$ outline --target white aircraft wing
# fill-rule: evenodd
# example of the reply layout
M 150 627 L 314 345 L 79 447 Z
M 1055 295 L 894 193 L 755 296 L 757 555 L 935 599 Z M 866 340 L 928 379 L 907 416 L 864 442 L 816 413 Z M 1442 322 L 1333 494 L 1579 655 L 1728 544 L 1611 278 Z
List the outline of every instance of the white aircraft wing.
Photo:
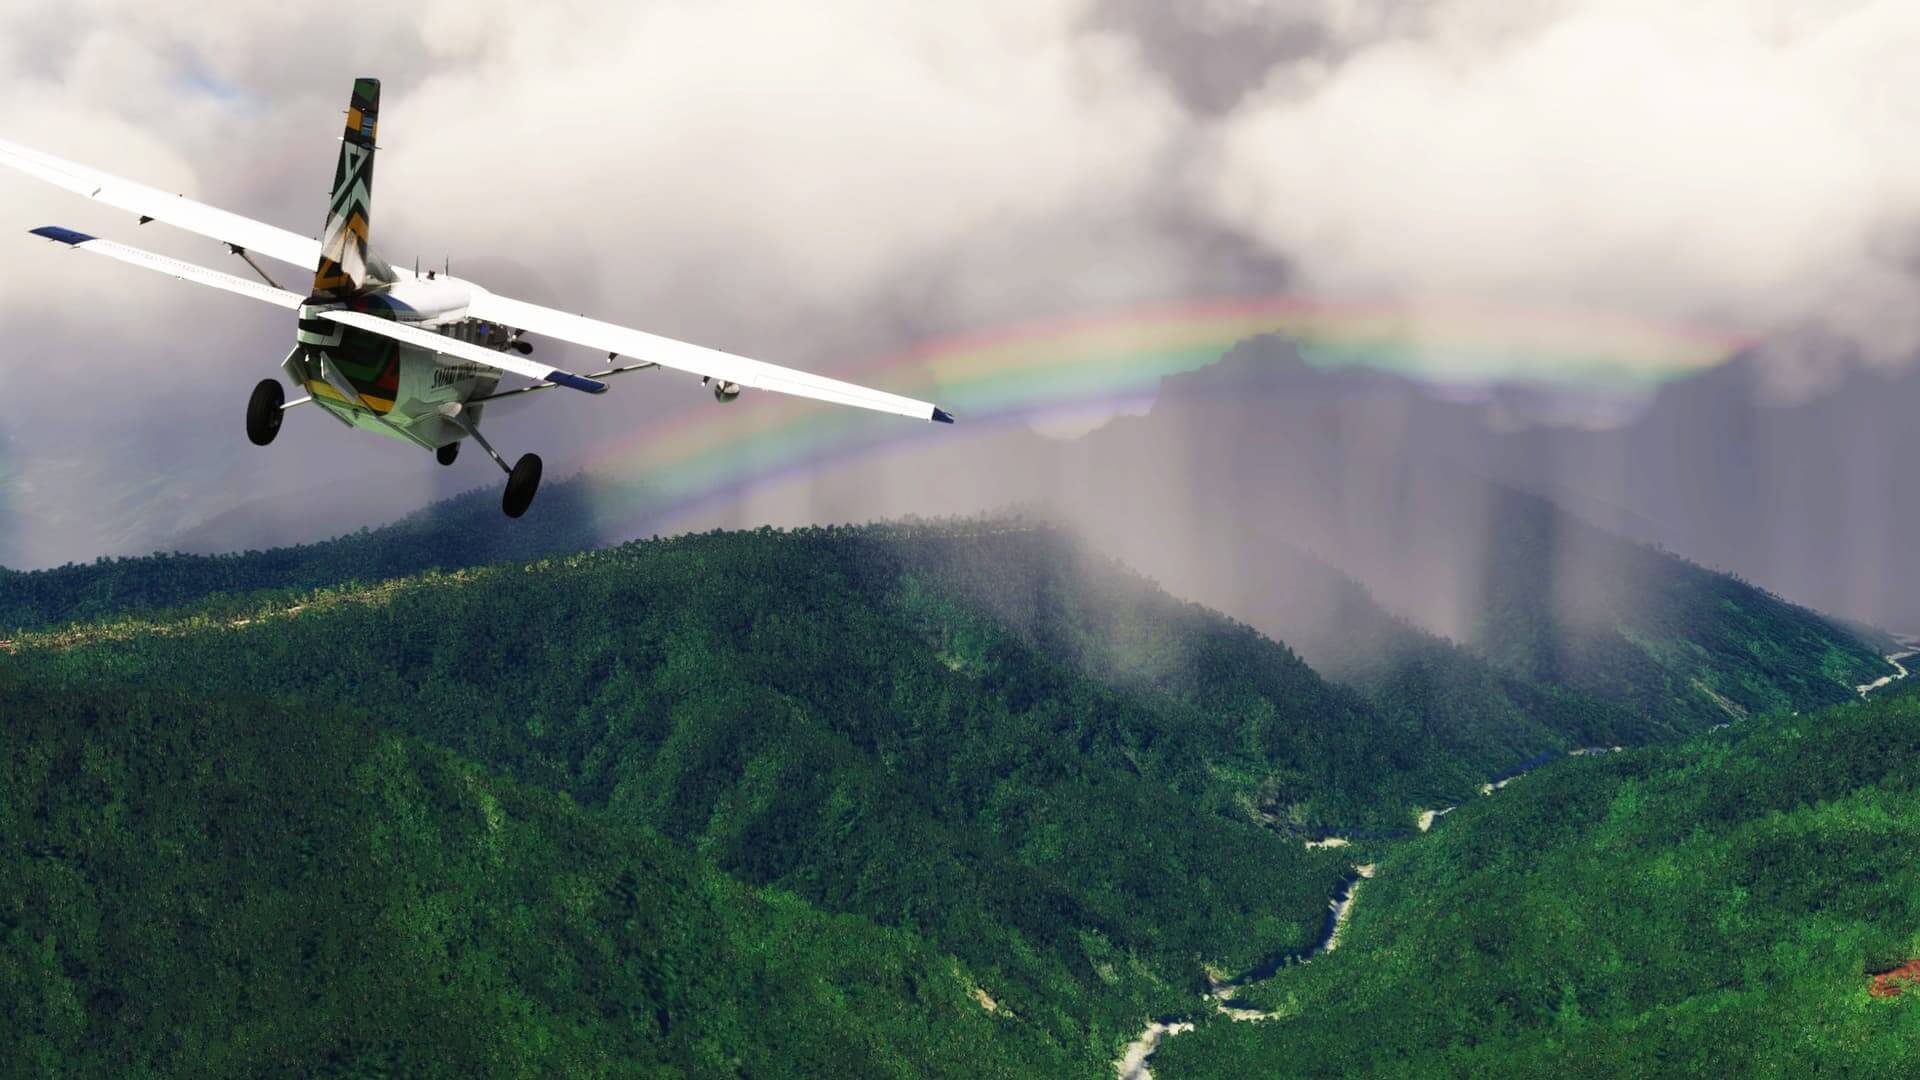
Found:
M 329 310 L 316 313 L 322 318 L 444 355 L 569 388 L 597 394 L 608 389 L 604 383 L 506 353 L 450 338 L 428 330 L 366 313 L 336 310 Z
M 320 241 L 173 194 L 120 178 L 0 139 L 0 163 L 76 193 L 124 210 L 310 270 L 318 265 Z
M 550 383 L 592 393 L 605 392 L 607 385 L 538 363 L 369 314 L 346 311 L 322 311 L 320 317 L 441 354 Z M 61 227 L 47 226 L 32 230 L 33 234 L 85 251 L 203 285 L 242 295 L 288 309 L 300 309 L 305 299 L 295 293 Z
M 78 250 L 106 256 L 126 263 L 167 274 L 173 277 L 249 297 L 289 309 L 297 309 L 304 300 L 300 295 L 255 281 L 236 277 L 179 260 L 56 226 L 46 226 L 31 230 L 33 234 L 68 245 Z
M 921 419 L 952 423 L 952 415 L 933 404 L 845 382 L 743 357 L 477 290 L 467 311 L 470 316 L 507 325 L 531 333 L 551 337 L 727 383 Z

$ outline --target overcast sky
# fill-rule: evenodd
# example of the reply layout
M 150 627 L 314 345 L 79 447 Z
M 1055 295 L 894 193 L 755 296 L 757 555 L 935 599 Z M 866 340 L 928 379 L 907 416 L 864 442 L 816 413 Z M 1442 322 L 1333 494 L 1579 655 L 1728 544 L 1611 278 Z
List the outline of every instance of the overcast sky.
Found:
M 318 231 L 347 91 L 356 74 L 385 81 L 373 243 L 394 262 L 440 261 L 501 291 L 828 373 L 943 331 L 1122 302 L 1291 289 L 1393 298 L 1449 294 L 1706 320 L 1758 335 L 1816 325 L 1841 353 L 1895 364 L 1920 340 L 1910 269 L 1920 245 L 1920 5 L 1866 0 L 1301 0 L 1263 4 L 1245 0 L 990 0 L 942 6 L 890 2 L 421 3 L 340 13 L 301 5 L 200 4 L 189 19 L 141 2 L 0 3 L 1 136 L 307 233 Z M 494 479 L 475 460 L 441 471 L 420 451 L 295 413 L 273 448 L 254 449 L 240 433 L 245 396 L 291 346 L 284 313 L 54 248 L 23 230 L 62 223 L 243 273 L 223 248 L 0 174 L 0 564 L 29 566 L 146 549 L 248 499 L 320 486 L 364 489 L 368 516 Z M 504 451 L 538 450 L 553 464 L 617 432 L 705 400 L 664 379 L 634 393 L 552 402 L 489 426 Z M 1833 357 L 1782 352 L 1779 383 L 1790 394 Z M 360 522 L 330 507 L 315 535 Z

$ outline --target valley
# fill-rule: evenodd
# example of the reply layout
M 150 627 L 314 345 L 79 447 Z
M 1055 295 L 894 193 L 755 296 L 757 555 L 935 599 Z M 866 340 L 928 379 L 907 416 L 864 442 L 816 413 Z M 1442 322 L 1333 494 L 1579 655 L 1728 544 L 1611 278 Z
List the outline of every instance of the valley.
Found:
M 86 926 L 136 923 L 102 871 L 156 859 L 147 876 L 233 881 L 270 979 L 297 995 L 309 977 L 284 949 L 341 949 L 326 935 L 399 918 L 386 949 L 439 972 L 450 992 L 520 1003 L 504 1038 L 454 1055 L 598 1072 L 638 1063 L 801 1075 L 825 1053 L 879 1075 L 938 1075 L 966 1060 L 992 1075 L 1109 1075 L 1134 1067 L 1168 1080 L 1216 1052 L 1222 1028 L 1280 1032 L 1339 1007 L 1290 1003 L 1285 990 L 1379 941 L 1374 905 L 1393 907 L 1409 854 L 1487 826 L 1466 820 L 1534 785 L 1507 782 L 1550 761 L 1546 774 L 1633 755 L 1582 752 L 1672 737 L 1578 690 L 1492 669 L 1474 655 L 1381 623 L 1390 646 L 1348 683 L 1326 680 L 1284 644 L 1160 589 L 1055 526 L 984 519 L 850 528 L 705 534 L 527 559 L 429 566 L 392 532 L 261 556 L 166 557 L 50 572 L 0 602 L 49 614 L 17 621 L 0 664 L 0 695 L 24 718 L 8 820 L 20 839 L 0 863 L 21 897 L 59 898 L 87 921 L 48 923 L 29 906 L 6 917 L 38 937 L 16 938 L 0 965 L 66 964 L 74 1001 L 106 1001 L 138 973 L 180 964 L 167 941 L 200 939 L 196 916 L 155 908 L 167 929 L 102 943 Z M 530 858 L 582 830 L 608 838 L 562 879 L 621 903 L 645 892 L 674 926 L 707 920 L 605 865 L 614 852 L 647 849 L 683 872 L 740 892 L 730 946 L 689 944 L 742 1002 L 819 1034 L 796 1042 L 707 1007 L 661 1006 L 672 1019 L 648 1029 L 585 1027 L 617 1054 L 594 1065 L 571 1012 L 670 961 L 623 944 L 594 901 L 561 903 L 552 928 L 513 931 L 571 942 L 538 964 L 522 958 L 461 975 L 502 931 L 444 920 L 528 903 L 485 875 L 501 853 L 487 841 L 506 791 L 564 809 L 524 835 Z M 220 807 L 258 803 L 273 786 L 325 803 L 357 790 L 422 793 L 358 810 L 351 836 L 338 819 L 267 815 L 255 840 L 141 850 L 119 807 L 204 807 L 185 835 L 222 833 Z M 342 893 L 319 939 L 287 944 L 266 882 L 310 866 L 303 852 L 342 843 L 372 859 L 400 908 Z M 351 1047 L 290 1023 L 263 997 L 259 1040 L 229 1047 L 234 1061 L 383 1060 L 381 1020 L 341 1002 L 325 1030 L 363 1032 Z M 35 1011 L 36 1054 L 116 1032 L 108 1012 L 83 1004 L 66 1027 Z M 1760 645 L 1816 667 L 1837 647 L 1786 610 Z M 318 740 L 389 749 L 294 781 L 283 774 Z M 117 1061 L 161 1062 L 156 1029 L 136 1025 L 107 1040 Z M 238 953 L 202 949 L 208 986 L 259 977 Z M 1854 685 L 1810 688 L 1789 679 L 1768 690 L 1813 711 Z M 212 1037 L 206 998 L 180 998 L 174 1027 Z M 408 779 L 414 761 L 445 761 L 475 781 Z M 369 582 L 354 571 L 377 544 L 385 564 L 420 568 Z M 777 977 L 750 959 L 777 939 L 794 965 Z M 946 1048 L 987 1037 L 1005 1054 L 996 1066 Z M 825 1026 L 801 1019 L 814 992 L 844 1003 Z M 893 1033 L 857 1050 L 836 1041 L 849 1023 Z M 824 933 L 858 944 L 841 964 L 817 957 Z M 279 751 L 255 744 L 300 722 L 313 730 Z M 474 863 L 427 871 L 428 842 Z M 209 771 L 203 741 L 227 746 Z M 104 718 L 143 717 L 124 733 Z

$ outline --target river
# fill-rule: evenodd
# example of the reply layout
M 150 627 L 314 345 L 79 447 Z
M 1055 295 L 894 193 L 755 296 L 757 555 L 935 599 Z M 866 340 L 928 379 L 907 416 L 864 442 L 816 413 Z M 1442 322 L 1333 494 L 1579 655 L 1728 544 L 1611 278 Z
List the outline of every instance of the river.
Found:
M 1881 677 L 1873 682 L 1857 686 L 1856 691 L 1864 698 L 1874 691 L 1908 676 L 1909 670 L 1900 662 L 1920 653 L 1920 640 L 1906 635 L 1897 635 L 1895 639 L 1901 647 L 1901 651 L 1886 655 L 1884 659 L 1895 668 L 1896 674 Z
M 1275 1014 L 1237 1004 L 1232 991 L 1272 977 L 1289 964 L 1302 963 L 1338 948 L 1362 882 L 1375 875 L 1375 864 L 1359 864 L 1341 878 L 1328 902 L 1328 912 L 1320 937 L 1309 947 L 1284 950 L 1269 957 L 1239 976 L 1223 979 L 1209 972 L 1209 997 L 1215 1010 L 1233 1021 L 1259 1021 L 1273 1018 Z M 1114 1063 L 1119 1080 L 1151 1080 L 1150 1060 L 1165 1038 L 1194 1029 L 1194 1023 L 1176 1016 L 1152 1019 L 1138 1038 L 1129 1043 Z M 1482 785 L 1481 795 L 1491 795 L 1526 773 L 1562 755 L 1551 751 L 1533 757 Z M 1418 832 L 1428 832 L 1437 819 L 1458 807 L 1448 807 L 1418 812 Z M 1307 848 L 1335 848 L 1349 846 L 1350 840 L 1342 836 L 1323 836 L 1305 841 Z M 1568 757 L 1621 751 L 1621 746 L 1582 747 L 1566 752 Z M 1901 656 L 1920 654 L 1920 646 Z

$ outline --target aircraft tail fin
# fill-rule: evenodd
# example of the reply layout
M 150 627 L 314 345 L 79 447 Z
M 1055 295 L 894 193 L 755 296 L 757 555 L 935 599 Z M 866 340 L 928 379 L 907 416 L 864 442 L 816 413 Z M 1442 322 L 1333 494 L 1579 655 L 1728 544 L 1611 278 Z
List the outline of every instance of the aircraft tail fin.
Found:
M 367 286 L 371 267 L 377 271 L 380 266 L 369 251 L 370 195 L 381 83 L 372 77 L 355 80 L 346 120 L 314 284 L 315 295 L 346 297 Z M 374 272 L 373 277 L 387 276 Z

